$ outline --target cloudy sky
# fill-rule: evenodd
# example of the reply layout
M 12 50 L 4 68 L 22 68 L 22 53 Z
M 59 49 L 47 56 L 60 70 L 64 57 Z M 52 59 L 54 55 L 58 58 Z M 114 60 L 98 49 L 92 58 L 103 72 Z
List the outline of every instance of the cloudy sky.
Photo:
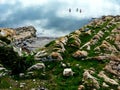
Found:
M 67 34 L 76 29 L 78 29 L 82 26 L 90 22 L 92 17 L 99 17 L 103 15 L 120 15 L 120 0 L 0 0 L 0 27 L 13 27 L 11 28 L 26 26 L 32 25 L 37 29 L 37 33 L 38 35 L 49 36 L 61 36 Z M 77 12 L 76 11 L 77 8 L 82 10 L 82 12 L 81 13 Z M 69 8 L 71 8 L 71 13 L 69 12 Z

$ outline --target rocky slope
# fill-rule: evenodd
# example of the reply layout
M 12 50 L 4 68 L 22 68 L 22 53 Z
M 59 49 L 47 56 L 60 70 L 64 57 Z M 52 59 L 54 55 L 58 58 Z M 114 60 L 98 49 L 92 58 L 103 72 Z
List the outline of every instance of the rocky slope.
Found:
M 34 65 L 30 66 L 24 73 L 22 71 L 17 77 L 13 75 L 10 77 L 9 73 L 5 75 L 4 76 L 2 71 L 4 68 L 2 65 L 0 69 L 2 73 L 1 75 L 0 86 L 1 89 L 9 89 L 14 90 L 18 89 L 23 90 L 120 90 L 120 16 L 103 16 L 103 17 L 96 19 L 95 19 L 90 23 L 79 29 L 71 33 L 70 34 L 52 41 L 44 46 L 45 47 L 38 47 L 36 51 L 33 53 L 35 61 Z M 9 30 L 10 34 L 4 34 L 0 33 L 0 35 L 4 35 L 6 37 L 15 43 L 12 45 L 16 45 L 19 46 L 18 42 L 23 36 L 28 39 L 28 37 L 34 37 L 35 35 L 35 31 L 31 31 L 26 33 L 20 34 L 21 30 L 19 27 L 17 35 L 13 30 Z M 0 46 L 6 45 L 7 44 L 1 41 L 0 42 Z M 40 43 L 39 41 L 36 43 Z M 33 30 L 33 27 L 32 29 L 29 30 Z M 8 71 L 3 71 L 6 72 Z
M 82 78 L 83 76 L 83 81 L 78 81 L 81 82 L 82 82 L 78 90 L 82 90 L 81 88 L 87 89 L 89 86 L 89 89 L 95 89 L 93 88 L 99 89 L 104 88 L 108 88 L 108 87 L 112 89 L 112 87 L 110 87 L 111 83 L 114 87 L 114 84 L 116 87 L 119 86 L 120 82 L 119 83 L 120 77 L 120 16 L 102 16 L 104 17 L 100 18 L 94 20 L 90 23 L 81 28 L 80 29 L 73 32 L 50 43 L 45 46 L 47 47 L 41 50 L 35 55 L 35 59 L 39 61 L 57 61 L 61 62 L 64 67 L 64 71 L 67 68 L 71 68 L 67 70 L 66 71 L 67 74 L 64 73 L 63 75 L 66 76 L 73 76 L 75 75 L 71 72 L 77 73 L 71 70 L 71 69 L 76 67 L 85 67 L 85 68 L 82 69 L 85 69 Z M 96 61 L 97 66 L 93 64 L 93 67 L 92 64 L 89 66 L 90 63 L 95 63 Z M 83 62 L 86 63 L 86 67 L 84 65 L 85 64 L 82 65 Z M 65 64 L 70 63 L 71 65 L 69 66 Z M 101 83 L 100 79 L 103 79 Z M 88 64 L 89 67 L 87 67 Z M 115 79 L 110 79 L 113 78 Z M 92 67 L 92 71 L 91 69 Z

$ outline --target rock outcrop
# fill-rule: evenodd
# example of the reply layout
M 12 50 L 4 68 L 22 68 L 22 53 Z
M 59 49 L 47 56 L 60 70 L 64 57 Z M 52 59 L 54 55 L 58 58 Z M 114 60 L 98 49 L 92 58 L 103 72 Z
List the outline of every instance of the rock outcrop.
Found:
M 98 89 L 100 88 L 100 86 L 96 78 L 90 74 L 93 74 L 94 72 L 90 70 L 85 70 L 85 72 L 83 74 L 83 78 L 84 84 L 88 85 L 86 86 L 94 87 Z
M 35 62 L 36 64 L 27 67 L 26 73 L 21 73 L 19 74 L 20 78 L 27 78 L 26 82 L 31 84 L 31 83 L 35 85 L 34 89 L 36 89 L 36 87 L 41 87 L 37 85 L 40 85 L 44 87 L 44 86 L 51 90 L 70 90 L 68 89 L 74 90 L 78 89 L 79 90 L 115 90 L 120 89 L 120 80 L 119 82 L 120 76 L 120 16 L 113 16 L 107 15 L 109 16 L 104 16 L 101 18 L 95 18 L 92 22 L 73 32 L 68 35 L 58 38 L 53 38 L 51 42 L 45 45 L 45 43 L 40 41 L 43 39 L 36 41 L 39 38 L 36 38 L 36 32 L 35 28 L 31 26 L 18 28 L 15 29 L 5 28 L 0 29 L 0 39 L 1 55 L 2 55 L 2 50 L 3 46 L 7 46 L 8 42 L 4 37 L 5 37 L 10 40 L 9 46 L 11 47 L 11 45 L 16 53 L 17 51 L 19 56 L 24 57 L 24 54 L 27 55 L 31 54 L 34 55 Z M 26 89 L 31 90 L 31 86 L 30 88 L 25 88 L 30 86 L 22 83 L 18 81 L 18 85 L 15 86 L 20 86 L 20 89 Z M 27 60 L 22 60 L 22 63 L 26 63 L 25 65 L 29 64 L 29 60 L 33 59 L 29 56 L 28 55 Z M 16 64 L 21 67 L 21 63 L 19 63 L 19 58 L 18 60 L 15 64 Z M 30 46 L 31 47 L 36 47 L 37 45 L 37 49 L 31 50 Z M 4 70 L 4 67 L 0 67 L 0 71 Z M 7 58 L 6 62 L 11 59 Z M 1 61 L 3 57 L 1 56 L 0 61 Z M 32 78 L 33 80 L 29 80 L 29 78 Z M 40 47 L 42 43 L 43 47 Z M 5 80 L 2 77 L 1 80 Z M 31 44 L 34 42 L 36 44 Z M 13 55 L 9 53 L 11 56 Z M 27 52 L 27 54 L 24 53 Z M 36 79 L 39 78 L 39 80 Z M 13 86 L 15 85 L 10 85 Z M 12 88 L 11 86 L 10 89 Z M 13 63 L 14 64 L 14 60 Z
M 26 27 L 22 27 L 13 29 L 16 30 L 16 35 L 14 35 L 14 39 L 17 40 L 26 39 L 34 37 L 36 37 L 36 30 L 33 26 L 30 26 Z
M 81 51 L 80 50 L 76 51 L 74 54 L 73 52 L 73 57 L 78 58 L 88 57 L 86 56 L 88 55 L 87 51 Z
M 119 85 L 118 82 L 117 82 L 114 80 L 110 78 L 104 74 L 104 71 L 102 71 L 97 75 L 100 77 L 104 79 L 104 81 L 113 85 Z

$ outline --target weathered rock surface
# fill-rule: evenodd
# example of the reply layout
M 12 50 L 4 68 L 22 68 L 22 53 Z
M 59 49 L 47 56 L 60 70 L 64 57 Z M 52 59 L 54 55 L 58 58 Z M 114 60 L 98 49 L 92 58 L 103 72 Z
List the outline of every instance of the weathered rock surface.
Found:
M 104 16 L 101 18 L 97 18 L 87 25 L 73 32 L 68 35 L 58 38 L 54 38 L 50 39 L 45 37 L 40 38 L 36 37 L 36 32 L 35 28 L 30 26 L 28 27 L 23 27 L 15 29 L 0 29 L 0 36 L 2 37 L 6 37 L 12 42 L 14 41 L 13 45 L 14 51 L 18 52 L 19 56 L 23 56 L 23 51 L 30 53 L 32 53 L 28 51 L 34 51 L 35 56 L 34 56 L 37 63 L 29 68 L 28 69 L 27 75 L 21 74 L 21 78 L 23 75 L 24 77 L 33 76 L 36 74 L 33 70 L 43 71 L 47 68 L 45 72 L 40 74 L 39 78 L 44 77 L 41 79 L 45 78 L 45 80 L 41 81 L 42 85 L 47 85 L 54 88 L 53 86 L 58 89 L 64 89 L 64 87 L 61 88 L 59 85 L 65 84 L 71 85 L 75 82 L 75 89 L 77 85 L 78 90 L 82 90 L 86 89 L 91 90 L 106 89 L 115 90 L 119 89 L 120 81 L 119 83 L 120 75 L 120 16 L 112 16 L 108 15 L 110 16 Z M 6 45 L 6 43 L 4 43 L 1 39 L 0 43 L 0 47 Z M 41 83 L 36 83 L 37 80 L 32 80 L 36 85 Z M 21 85 L 20 88 L 24 89 L 25 85 Z M 59 81 L 61 80 L 62 82 L 55 82 L 59 77 Z M 52 41 L 50 40 L 55 40 L 47 44 L 46 42 Z M 61 74 L 63 74 L 63 76 L 68 76 L 66 77 L 62 77 L 61 78 Z M 50 62 L 48 61 L 59 61 L 57 62 Z M 61 65 L 54 65 L 54 63 L 59 64 Z M 39 63 L 37 62 L 41 62 L 44 61 L 44 63 Z M 2 70 L 4 70 L 4 68 L 0 68 Z M 66 78 L 67 78 L 67 84 L 66 83 Z M 109 73 L 110 75 L 112 77 L 109 77 Z M 83 81 L 82 78 L 82 74 L 83 76 Z M 71 86 L 71 88 L 74 88 L 74 87 Z M 49 65 L 47 66 L 45 67 L 45 65 Z M 75 71 L 75 75 L 74 73 L 73 71 Z M 48 74 L 43 74 L 46 73 Z
M 16 30 L 16 35 L 14 37 L 15 40 L 25 39 L 29 38 L 36 37 L 36 30 L 33 26 L 30 26 L 26 27 L 22 27 L 14 29 Z
M 118 76 L 120 76 L 120 62 L 114 61 L 110 61 L 110 63 L 109 63 L 105 66 L 105 70 L 109 71 L 109 72 Z
M 6 28 L 0 28 L 0 37 L 5 37 L 12 41 L 13 40 L 15 35 L 16 35 L 16 31 L 12 29 Z
M 74 54 L 73 52 L 73 57 L 78 58 L 88 57 L 86 56 L 88 55 L 87 51 L 81 51 L 80 50 L 76 51 Z
M 86 85 L 88 86 L 94 87 L 98 89 L 100 88 L 99 84 L 97 80 L 94 76 L 90 75 L 94 72 L 90 70 L 85 70 L 85 72 L 83 74 L 83 78 L 84 84 L 88 84 Z
M 59 60 L 59 61 L 63 60 L 63 59 L 60 53 L 54 52 L 52 52 L 50 56 L 51 58 L 51 59 L 55 60 Z
M 29 68 L 28 67 L 28 71 L 35 70 L 39 70 L 41 69 L 45 70 L 45 67 L 44 63 L 38 63 L 34 65 Z
M 104 71 L 102 71 L 97 75 L 100 77 L 104 79 L 104 81 L 113 85 L 119 85 L 118 82 L 117 82 L 114 80 L 110 78 L 104 74 Z

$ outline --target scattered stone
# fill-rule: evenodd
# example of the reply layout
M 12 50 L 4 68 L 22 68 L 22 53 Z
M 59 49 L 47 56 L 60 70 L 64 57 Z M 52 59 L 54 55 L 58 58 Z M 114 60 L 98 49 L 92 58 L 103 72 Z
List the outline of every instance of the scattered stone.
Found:
M 76 51 L 74 54 L 73 52 L 73 57 L 78 58 L 82 58 L 87 56 L 88 55 L 87 51 L 81 51 L 80 50 Z
M 104 81 L 102 85 L 104 88 L 108 88 L 110 86 L 108 85 L 107 85 Z
M 80 85 L 78 88 L 78 90 L 84 90 L 85 89 L 84 85 Z
M 65 70 L 64 68 L 63 75 L 64 76 L 73 76 L 74 73 L 71 68 L 66 68 Z
M 37 80 L 33 79 L 33 83 L 34 82 Z
M 21 76 L 21 78 L 25 76 L 25 74 L 24 73 L 20 73 L 19 76 L 20 78 Z
M 83 78 L 84 84 L 88 84 L 86 85 L 90 86 L 94 87 L 93 86 L 98 89 L 100 88 L 99 84 L 96 78 L 94 77 L 90 74 L 91 70 L 85 70 L 85 72 L 83 74 Z
M 26 83 L 20 83 L 20 88 L 23 88 L 24 87 Z
M 65 68 L 66 66 L 66 64 L 62 62 L 61 61 L 61 66 Z

